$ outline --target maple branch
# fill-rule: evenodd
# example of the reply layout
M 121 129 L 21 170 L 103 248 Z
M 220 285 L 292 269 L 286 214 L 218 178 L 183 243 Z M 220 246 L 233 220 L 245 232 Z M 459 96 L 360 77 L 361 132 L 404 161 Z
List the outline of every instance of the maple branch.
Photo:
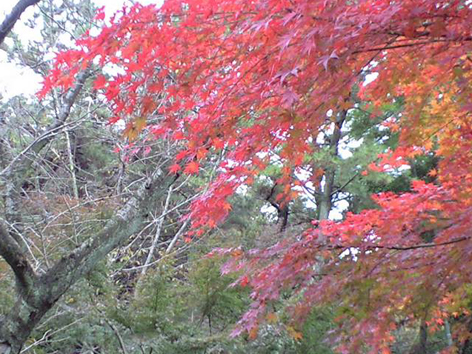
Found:
M 352 52 L 353 55 L 356 54 L 371 52 L 376 51 L 381 51 L 385 50 L 396 49 L 425 45 L 437 43 L 454 42 L 472 41 L 472 37 L 463 37 L 465 38 L 445 40 L 447 39 L 438 39 L 427 41 L 416 42 L 405 44 L 392 45 L 388 45 L 383 47 L 371 48 L 363 49 Z
M 3 43 L 7 35 L 9 34 L 20 17 L 27 8 L 36 4 L 41 0 L 20 0 L 14 7 L 9 15 L 7 15 L 3 22 L 0 25 L 0 44 Z
M 426 243 L 408 246 L 397 246 L 375 245 L 368 245 L 364 247 L 360 245 L 336 245 L 328 246 L 328 249 L 338 250 L 340 249 L 344 250 L 352 248 L 358 248 L 362 247 L 362 249 L 370 251 L 379 249 L 394 250 L 404 251 L 417 249 L 438 247 L 445 246 L 453 244 L 462 242 L 470 239 L 470 236 L 465 236 L 456 239 L 447 241 L 440 243 Z
M 407 250 L 411 250 L 425 248 L 429 248 L 449 245 L 462 242 L 470 239 L 471 238 L 465 236 L 460 238 L 440 243 L 427 243 L 409 246 L 382 246 L 382 245 L 371 247 L 374 248 L 379 248 L 393 250 L 400 250 L 402 251 Z

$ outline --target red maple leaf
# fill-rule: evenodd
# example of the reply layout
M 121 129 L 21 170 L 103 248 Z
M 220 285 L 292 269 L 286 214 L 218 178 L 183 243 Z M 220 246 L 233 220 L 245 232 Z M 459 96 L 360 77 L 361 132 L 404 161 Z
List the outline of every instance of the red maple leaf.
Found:
M 172 164 L 174 165 L 170 166 L 169 171 L 170 173 L 175 174 L 179 171 L 181 170 L 181 166 L 178 164 Z

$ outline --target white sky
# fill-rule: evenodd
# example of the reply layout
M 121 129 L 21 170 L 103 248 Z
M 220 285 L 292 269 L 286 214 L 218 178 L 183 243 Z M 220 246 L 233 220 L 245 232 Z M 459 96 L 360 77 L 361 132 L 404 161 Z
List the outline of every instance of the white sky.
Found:
M 28 95 L 34 95 L 40 88 L 41 77 L 28 68 L 23 68 L 11 63 L 7 63 L 7 56 L 5 52 L 0 50 L 0 98 L 3 97 L 5 99 L 21 94 Z M 34 6 L 28 8 L 14 27 L 13 31 L 19 35 L 21 41 L 25 43 L 32 40 L 41 40 L 39 31 L 30 28 L 25 25 L 24 21 L 32 17 L 37 8 Z M 97 7 L 105 6 L 107 17 L 121 9 L 124 3 L 130 3 L 126 0 L 94 0 Z M 0 22 L 4 21 L 6 14 L 10 13 L 12 9 L 19 0 L 0 0 Z M 161 3 L 161 0 L 140 0 L 144 5 L 151 4 Z M 8 39 L 5 41 L 8 43 Z

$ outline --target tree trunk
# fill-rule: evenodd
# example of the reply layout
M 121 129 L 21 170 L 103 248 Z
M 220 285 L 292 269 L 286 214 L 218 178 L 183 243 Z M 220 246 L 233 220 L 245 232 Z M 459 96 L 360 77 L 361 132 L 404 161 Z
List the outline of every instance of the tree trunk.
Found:
M 326 168 L 324 176 L 324 185 L 321 189 L 321 194 L 317 196 L 318 220 L 324 220 L 329 218 L 329 213 L 332 208 L 332 199 L 334 190 L 334 186 L 336 171 L 335 163 L 331 163 L 331 166 Z M 334 130 L 329 140 L 329 144 L 330 156 L 335 159 L 339 153 L 338 149 L 342 134 L 341 130 L 347 115 L 347 111 L 343 110 L 338 116 L 334 125 Z
M 0 354 L 5 354 L 7 353 L 16 354 L 20 353 L 23 345 L 26 341 L 35 327 L 47 312 L 50 310 L 54 303 L 49 303 L 35 304 L 20 296 L 11 312 L 0 323 L 0 348 Z

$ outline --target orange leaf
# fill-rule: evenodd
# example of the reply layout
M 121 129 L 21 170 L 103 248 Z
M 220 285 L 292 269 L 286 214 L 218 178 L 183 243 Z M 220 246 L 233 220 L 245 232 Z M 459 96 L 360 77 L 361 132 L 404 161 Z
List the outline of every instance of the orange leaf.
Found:
M 249 339 L 253 340 L 257 338 L 258 332 L 258 326 L 254 326 L 254 328 L 253 326 L 249 332 Z
M 199 170 L 199 163 L 195 161 L 191 161 L 190 163 L 186 165 L 184 172 L 187 174 L 198 174 Z

